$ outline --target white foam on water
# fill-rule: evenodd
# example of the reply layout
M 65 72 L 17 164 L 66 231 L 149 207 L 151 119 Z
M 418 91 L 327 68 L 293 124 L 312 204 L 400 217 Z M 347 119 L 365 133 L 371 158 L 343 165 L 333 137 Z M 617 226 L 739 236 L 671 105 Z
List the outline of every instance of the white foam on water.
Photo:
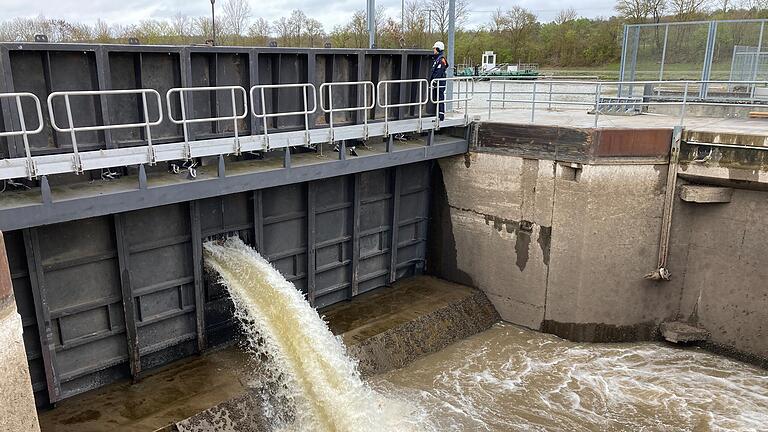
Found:
M 373 378 L 372 385 L 382 391 L 419 401 L 427 409 L 432 411 L 438 430 L 543 431 L 768 431 L 768 372 L 760 369 L 699 350 L 674 348 L 654 343 L 612 344 L 580 344 L 505 324 L 497 324 L 492 329 L 459 342 L 438 353 L 417 360 L 409 366 Z
M 299 291 L 254 250 L 235 237 L 222 242 L 205 242 L 205 264 L 220 275 L 221 281 L 228 289 L 234 303 L 236 317 L 243 325 L 253 357 L 262 361 L 265 377 L 269 384 L 264 387 L 271 393 L 263 402 L 277 401 L 270 406 L 271 424 L 273 430 L 335 432 L 426 430 L 430 428 L 418 406 L 412 403 L 407 404 L 393 397 L 386 397 L 374 391 L 361 379 L 355 362 L 350 359 L 340 338 L 333 335 L 326 323 L 310 305 Z

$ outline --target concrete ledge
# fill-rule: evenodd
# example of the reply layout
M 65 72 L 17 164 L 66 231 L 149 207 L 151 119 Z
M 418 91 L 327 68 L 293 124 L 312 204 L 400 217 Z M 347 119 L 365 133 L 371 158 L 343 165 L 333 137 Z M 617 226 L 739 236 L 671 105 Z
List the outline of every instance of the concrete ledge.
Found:
M 724 187 L 709 186 L 701 185 L 682 185 L 679 194 L 681 199 L 686 202 L 697 203 L 726 203 L 730 202 L 733 194 L 733 189 Z
M 675 343 L 685 343 L 702 342 L 709 339 L 709 332 L 705 329 L 686 323 L 677 321 L 675 322 L 665 322 L 660 325 L 661 333 L 665 340 Z

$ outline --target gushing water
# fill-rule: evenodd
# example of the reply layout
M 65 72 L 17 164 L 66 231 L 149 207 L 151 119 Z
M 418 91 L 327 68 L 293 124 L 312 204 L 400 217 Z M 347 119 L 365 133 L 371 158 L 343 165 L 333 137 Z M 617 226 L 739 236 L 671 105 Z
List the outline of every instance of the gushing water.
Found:
M 222 242 L 208 242 L 204 244 L 206 265 L 220 275 L 222 283 L 227 287 L 234 303 L 237 317 L 244 327 L 249 346 L 255 356 L 264 360 L 264 377 L 268 383 L 269 396 L 264 402 L 274 401 L 271 407 L 271 428 L 282 430 L 311 431 L 399 431 L 416 430 L 417 413 L 398 400 L 384 397 L 374 391 L 360 378 L 355 362 L 350 359 L 340 338 L 333 335 L 324 321 L 309 304 L 301 293 L 262 257 L 238 238 L 234 237 Z M 422 423 L 417 430 L 425 429 Z

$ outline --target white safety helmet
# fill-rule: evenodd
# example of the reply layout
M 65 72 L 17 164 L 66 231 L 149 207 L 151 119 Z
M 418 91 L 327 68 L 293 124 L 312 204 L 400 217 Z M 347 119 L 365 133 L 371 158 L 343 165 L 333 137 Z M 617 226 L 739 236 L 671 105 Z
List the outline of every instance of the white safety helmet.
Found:
M 443 42 L 442 41 L 438 41 L 434 43 L 433 48 L 435 48 L 439 50 L 440 51 L 444 51 L 445 47 Z

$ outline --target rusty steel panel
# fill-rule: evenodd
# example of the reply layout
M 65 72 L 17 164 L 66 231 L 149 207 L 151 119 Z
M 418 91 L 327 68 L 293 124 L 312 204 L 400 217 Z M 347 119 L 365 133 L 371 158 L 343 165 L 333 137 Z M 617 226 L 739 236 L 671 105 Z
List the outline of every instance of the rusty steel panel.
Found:
M 599 129 L 595 131 L 596 137 L 594 146 L 593 155 L 599 157 L 652 157 L 661 158 L 667 156 L 670 150 L 672 138 L 672 129 Z

